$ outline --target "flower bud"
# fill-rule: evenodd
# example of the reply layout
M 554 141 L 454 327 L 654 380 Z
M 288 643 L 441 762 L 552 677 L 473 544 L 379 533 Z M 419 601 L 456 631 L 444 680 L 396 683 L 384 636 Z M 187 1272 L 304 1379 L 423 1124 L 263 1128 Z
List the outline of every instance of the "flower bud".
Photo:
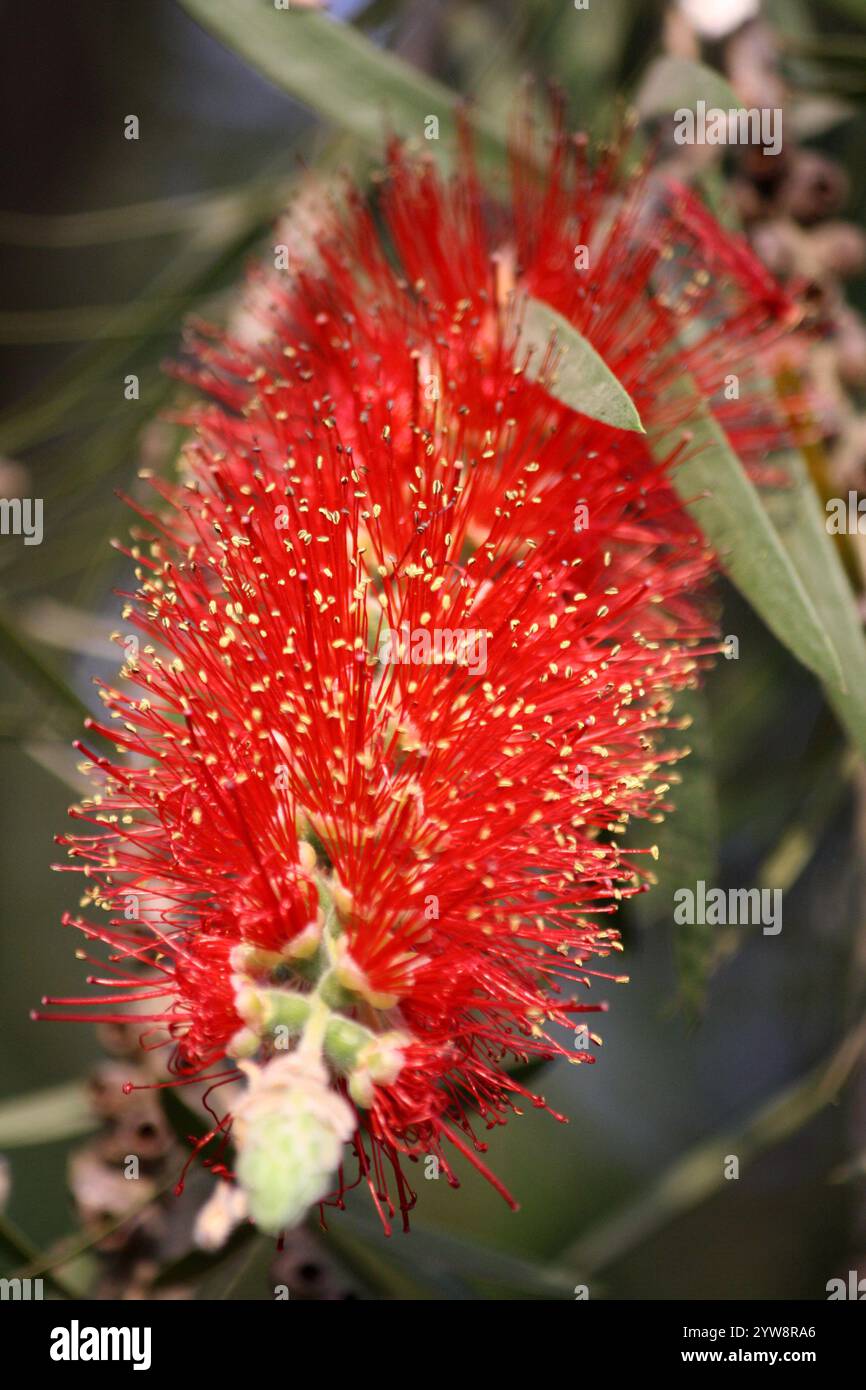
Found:
M 262 1068 L 253 1063 L 241 1064 L 249 1079 L 249 1089 L 236 1107 L 233 1131 L 238 1146 L 237 1175 L 248 1201 L 250 1215 L 260 1229 L 274 1235 L 301 1222 L 309 1207 L 322 1200 L 331 1189 L 344 1145 L 356 1129 L 356 1118 L 350 1105 L 330 1087 L 326 1070 L 319 1058 L 298 1052 L 271 1060 Z
M 375 1084 L 390 1085 L 398 1076 L 403 1066 L 409 1038 L 403 1033 L 392 1031 L 373 1038 L 359 1050 L 355 1066 L 349 1078 L 349 1092 L 355 1103 L 363 1108 L 372 1106 Z

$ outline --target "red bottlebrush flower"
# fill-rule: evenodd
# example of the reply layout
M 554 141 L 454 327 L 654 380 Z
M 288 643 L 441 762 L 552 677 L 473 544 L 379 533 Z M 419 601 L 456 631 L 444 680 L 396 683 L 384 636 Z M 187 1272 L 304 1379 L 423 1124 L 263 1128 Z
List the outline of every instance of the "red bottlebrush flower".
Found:
M 93 726 L 119 749 L 117 761 L 90 753 L 97 794 L 71 812 L 91 829 L 64 842 L 107 926 L 69 919 L 110 948 L 106 996 L 70 1002 L 99 1018 L 140 1016 L 147 1046 L 169 1045 L 180 1078 L 198 1077 L 227 1058 L 241 1060 L 249 1085 L 234 1110 L 239 1190 L 223 1191 L 203 1221 L 204 1241 L 246 1213 L 274 1232 L 298 1219 L 311 1202 L 341 1199 L 347 1141 L 384 1217 L 413 1203 L 403 1160 L 435 1154 L 450 1180 L 453 1148 L 484 1171 L 477 1125 L 496 1126 L 520 1103 L 544 1104 L 507 1070 L 510 1061 L 563 1056 L 593 1061 L 577 1022 L 606 1005 L 586 998 L 593 981 L 615 978 L 617 903 L 647 886 L 640 859 L 621 844 L 629 820 L 664 807 L 666 767 L 676 754 L 659 746 L 678 690 L 692 683 L 715 634 L 702 589 L 713 560 L 677 497 L 642 434 L 614 429 L 564 407 L 528 375 L 519 327 L 525 294 L 543 299 L 586 335 L 631 395 L 649 431 L 665 432 L 688 411 L 670 392 L 688 371 L 700 392 L 716 395 L 724 374 L 761 350 L 789 309 L 757 263 L 682 191 L 620 181 L 613 156 L 592 172 L 580 144 L 557 138 L 543 187 L 518 159 L 512 207 L 488 207 L 468 159 L 450 186 L 394 149 L 381 200 L 382 234 L 359 196 L 332 219 L 314 260 L 284 276 L 258 273 L 263 333 L 253 347 L 199 337 L 194 375 L 208 392 L 178 486 L 165 486 L 134 550 L 139 586 L 124 615 L 144 637 L 120 687 L 101 691 L 114 726 Z M 747 457 L 757 458 L 774 424 L 767 408 L 741 400 L 718 408 Z M 591 271 L 575 271 L 575 246 L 588 246 Z

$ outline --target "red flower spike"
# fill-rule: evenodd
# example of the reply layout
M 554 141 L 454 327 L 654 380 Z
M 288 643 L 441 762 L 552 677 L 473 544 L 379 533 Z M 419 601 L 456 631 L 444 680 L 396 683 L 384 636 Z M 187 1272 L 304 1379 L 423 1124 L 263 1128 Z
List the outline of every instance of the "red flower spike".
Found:
M 167 1043 L 182 1079 L 239 1056 L 250 1084 L 234 1112 L 241 1193 L 221 1191 L 203 1218 L 201 1240 L 212 1245 L 246 1212 L 273 1231 L 299 1220 L 311 1201 L 343 1201 L 342 1145 L 348 1137 L 384 1221 L 414 1203 L 401 1163 L 430 1154 L 453 1183 L 449 1147 L 489 1174 L 476 1128 L 498 1125 L 523 1103 L 544 1104 L 508 1072 L 508 1061 L 592 1054 L 571 1042 L 579 1015 L 606 1007 L 585 997 L 593 980 L 616 980 L 616 905 L 648 885 L 641 858 L 621 845 L 629 820 L 665 810 L 666 769 L 678 752 L 659 749 L 677 691 L 692 684 L 716 640 L 703 589 L 713 560 L 668 481 L 676 456 L 659 465 L 641 434 L 616 430 L 567 409 L 526 376 L 518 329 L 523 295 L 541 297 L 587 337 L 632 396 L 649 432 L 669 431 L 690 409 L 670 393 L 687 371 L 701 392 L 716 393 L 726 372 L 763 351 L 793 312 L 755 261 L 682 190 L 621 182 L 612 156 L 593 172 L 579 144 L 556 138 L 542 199 L 516 159 L 513 209 L 488 209 L 468 158 L 450 186 L 394 148 L 380 202 L 390 249 L 358 196 L 322 239 L 316 262 L 281 276 L 253 272 L 264 332 L 253 347 L 199 333 L 195 378 L 213 399 L 194 413 L 199 436 L 186 452 L 182 484 L 165 486 L 133 552 L 139 586 L 124 615 L 142 636 L 119 689 L 102 689 L 117 762 L 90 753 L 97 794 L 71 813 L 91 829 L 63 842 L 88 883 L 84 902 L 107 911 L 109 925 L 73 924 L 108 947 L 107 994 L 73 1002 L 76 1017 L 142 1017 L 147 1047 Z M 717 413 L 753 463 L 778 429 L 769 405 L 741 400 Z M 575 271 L 575 246 L 589 247 L 591 271 Z

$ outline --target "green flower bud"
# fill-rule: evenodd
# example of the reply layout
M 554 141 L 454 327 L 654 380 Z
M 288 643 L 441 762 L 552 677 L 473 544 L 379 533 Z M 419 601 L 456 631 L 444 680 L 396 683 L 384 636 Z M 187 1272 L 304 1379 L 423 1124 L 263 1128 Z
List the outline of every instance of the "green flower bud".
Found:
M 404 1064 L 405 1050 L 410 1040 L 406 1035 L 395 1030 L 371 1037 L 358 1051 L 349 1079 L 349 1093 L 356 1104 L 363 1108 L 369 1108 L 373 1102 L 376 1084 L 387 1085 L 395 1081 Z
M 309 1017 L 311 1008 L 310 996 L 297 993 L 293 991 L 259 986 L 249 982 L 243 977 L 236 977 L 235 1006 L 248 1031 L 255 1033 L 261 1039 L 267 1034 L 272 1034 L 279 1027 L 285 1029 L 287 1037 L 294 1037 L 300 1034 Z
M 298 1051 L 260 1067 L 250 1063 L 241 1064 L 249 1079 L 249 1088 L 236 1108 L 233 1131 L 238 1147 L 236 1176 L 247 1197 L 250 1215 L 259 1228 L 270 1235 L 293 1227 L 331 1190 L 344 1146 L 358 1124 L 351 1106 L 330 1087 L 327 1073 L 320 1059 Z

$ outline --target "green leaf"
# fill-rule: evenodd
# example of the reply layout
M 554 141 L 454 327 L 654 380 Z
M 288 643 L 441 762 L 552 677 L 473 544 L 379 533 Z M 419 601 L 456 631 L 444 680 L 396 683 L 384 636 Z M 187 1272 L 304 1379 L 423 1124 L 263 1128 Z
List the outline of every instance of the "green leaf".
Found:
M 541 383 L 555 399 L 586 416 L 617 428 L 643 433 L 644 429 L 633 402 L 616 377 L 585 337 L 572 327 L 570 323 L 544 302 L 530 298 L 526 303 L 520 338 L 520 348 L 533 348 L 533 354 L 525 371 L 527 378 Z M 546 350 L 552 336 L 559 354 L 552 374 L 545 368 Z
M 64 729 L 69 729 L 72 720 L 77 728 L 88 715 L 87 708 L 65 681 L 17 629 L 0 609 L 0 657 L 46 700 L 47 708 L 61 722 Z
M 167 1122 L 178 1140 L 185 1147 L 192 1141 L 199 1141 L 211 1130 L 212 1124 L 206 1117 L 188 1106 L 179 1094 L 179 1087 L 169 1085 L 161 1087 L 158 1094 L 160 1104 Z
M 403 1273 L 379 1258 L 378 1251 L 372 1248 L 372 1241 L 357 1233 L 348 1231 L 344 1219 L 345 1211 L 328 1212 L 326 1224 L 321 1225 L 318 1212 L 308 1214 L 305 1230 L 317 1243 L 321 1243 L 324 1253 L 330 1258 L 368 1295 L 386 1299 L 404 1299 L 415 1294 L 419 1286 Z
M 176 332 L 181 317 L 171 303 L 183 295 L 189 309 L 198 298 L 216 286 L 225 270 L 235 265 L 254 243 L 259 231 L 280 204 L 274 200 L 267 208 L 254 198 L 241 225 L 224 218 L 202 228 L 175 255 L 169 256 L 138 299 L 118 308 L 110 334 L 77 350 L 49 377 L 14 406 L 0 414 L 0 449 L 11 455 L 51 436 L 79 416 L 89 400 L 96 417 L 104 419 L 107 398 L 115 402 L 123 365 L 167 332 Z M 274 199 L 281 197 L 286 185 L 281 175 L 272 188 Z
M 81 1084 L 74 1082 L 7 1099 L 0 1106 L 0 1150 L 79 1136 L 96 1128 L 97 1124 L 88 1105 L 84 1088 Z
M 756 1108 L 743 1122 L 692 1147 L 643 1192 L 610 1217 L 604 1218 L 573 1244 L 558 1258 L 558 1269 L 567 1264 L 584 1278 L 614 1263 L 662 1229 L 703 1202 L 725 1185 L 725 1166 L 727 1155 L 738 1155 L 741 1171 L 762 1153 L 785 1141 L 828 1105 L 836 1102 L 840 1091 L 862 1057 L 866 1040 L 866 1024 L 860 1022 L 844 1039 L 832 1056 Z
M 389 1260 L 391 1241 L 383 1256 L 377 1247 L 373 1230 L 362 1235 L 356 1231 L 347 1229 L 346 1212 L 339 1212 L 328 1224 L 322 1238 L 327 1244 L 328 1253 L 333 1255 L 368 1296 L 381 1300 L 416 1301 L 435 1299 L 442 1301 L 467 1301 L 473 1297 L 472 1289 L 453 1268 L 445 1266 L 430 1266 L 426 1260 L 416 1262 L 413 1268 L 406 1262 Z M 408 1244 L 415 1239 L 414 1226 Z
M 831 7 L 838 13 L 848 16 L 856 21 L 866 25 L 866 0 L 830 0 Z
M 859 766 L 859 760 L 853 748 L 843 747 L 840 755 L 837 748 L 810 780 L 810 791 L 787 822 L 781 836 L 762 864 L 757 876 L 758 887 L 775 888 L 785 892 L 792 888 L 812 860 L 830 823 L 851 791 Z
M 394 54 L 381 50 L 354 27 L 315 11 L 277 10 L 271 0 L 180 0 L 194 19 L 285 91 L 329 121 L 346 128 L 371 149 L 380 152 L 386 131 L 424 141 L 424 147 L 448 165 L 453 162 L 456 149 L 457 118 L 461 97 Z M 505 159 L 507 139 L 491 117 L 473 111 L 472 124 L 479 138 L 478 156 L 500 163 Z M 439 120 L 438 138 L 425 140 L 425 121 L 432 115 Z
M 747 476 L 721 427 L 706 408 L 697 406 L 687 424 L 693 440 L 686 460 L 672 470 L 672 483 L 714 549 L 731 580 L 779 640 L 809 669 L 831 686 L 843 688 L 843 674 L 839 655 L 754 485 Z M 655 437 L 651 446 L 657 457 L 664 459 L 682 435 L 681 429 L 673 436 Z
M 658 838 L 660 858 L 659 890 L 664 891 L 672 905 L 674 890 L 679 886 L 714 881 L 719 847 L 718 805 L 712 755 L 712 735 L 706 698 L 700 691 L 685 692 L 678 703 L 678 710 L 687 714 L 692 721 L 686 734 L 692 753 L 683 767 L 681 787 L 674 793 L 675 813 L 667 819 Z M 674 952 L 681 1003 L 688 1017 L 695 1019 L 703 1009 L 708 981 L 714 964 L 717 935 L 711 925 L 674 925 Z
M 551 1058 L 536 1056 L 525 1062 L 508 1067 L 508 1075 L 522 1085 L 526 1085 L 534 1080 L 543 1069 L 551 1064 Z
M 116 307 L 111 305 L 93 306 L 80 305 L 71 308 L 0 311 L 0 345 L 39 345 L 59 343 L 76 343 L 112 339 L 127 339 L 134 335 L 132 326 L 121 322 Z M 153 310 L 172 318 L 178 317 L 185 305 L 185 300 L 152 302 Z
M 662 919 L 671 922 L 675 889 L 714 880 L 718 858 L 719 838 L 718 805 L 709 711 L 705 695 L 700 691 L 685 691 L 677 699 L 676 712 L 690 721 L 677 744 L 691 751 L 670 778 L 679 782 L 670 795 L 675 808 L 660 827 L 641 825 L 634 839 L 638 845 L 654 841 L 658 847 L 657 883 L 649 893 L 633 899 L 638 917 L 647 922 Z M 715 956 L 717 933 L 710 924 L 673 925 L 673 939 L 680 1003 L 691 1022 L 700 1017 Z
M 681 108 L 693 107 L 698 100 L 704 100 L 708 108 L 717 107 L 727 110 L 742 105 L 735 91 L 720 73 L 693 60 L 674 56 L 663 56 L 653 61 L 648 68 L 634 98 L 634 102 L 639 114 L 645 118 L 661 116 L 672 113 Z
M 163 1086 L 158 1093 L 160 1104 L 167 1122 L 184 1150 L 202 1140 L 214 1127 L 210 1118 L 191 1108 L 179 1093 L 181 1088 L 173 1086 Z M 234 1168 L 235 1158 L 233 1147 L 225 1141 L 223 1134 L 217 1132 L 202 1152 L 229 1169 Z M 203 1157 L 204 1162 L 208 1162 L 208 1157 Z
M 169 1192 L 176 1181 L 176 1174 L 158 1185 L 152 1179 L 142 1178 L 138 1184 L 146 1189 L 146 1195 L 128 1210 L 89 1227 L 86 1231 L 78 1231 L 58 1241 L 48 1251 L 34 1252 L 28 1263 L 17 1271 L 20 1276 L 35 1278 L 43 1276 L 56 1282 L 56 1272 L 60 1271 L 65 1279 L 69 1279 L 70 1271 L 81 1272 L 82 1278 L 90 1265 L 81 1259 L 96 1249 L 105 1238 L 135 1220 L 136 1216 Z
M 154 1290 L 179 1285 L 195 1283 L 214 1272 L 241 1250 L 246 1248 L 253 1239 L 259 1236 L 254 1226 L 247 1222 L 238 1227 L 220 1249 L 210 1252 L 195 1248 L 162 1269 L 153 1284 Z M 269 1245 L 272 1251 L 275 1242 L 269 1241 Z
M 862 64 L 866 57 L 866 40 L 850 35 L 826 36 L 798 39 L 789 39 L 786 44 L 788 51 L 830 62 L 840 61 L 847 64 L 859 65 L 862 74 Z
M 203 225 L 207 226 L 213 244 L 230 235 L 243 224 L 250 210 L 258 203 L 265 218 L 280 206 L 279 180 L 257 180 L 250 184 L 208 192 L 182 194 L 120 206 L 83 212 L 46 215 L 0 211 L 0 243 L 60 249 L 86 247 L 159 236 L 201 233 Z M 292 182 L 285 180 L 285 196 L 287 201 Z
M 251 1228 L 257 1238 L 245 1248 L 234 1264 L 220 1280 L 209 1278 L 199 1295 L 209 1300 L 232 1301 L 257 1301 L 274 1297 L 274 1286 L 271 1272 L 276 1254 L 274 1239 L 262 1235 Z
M 29 1268 L 40 1263 L 42 1258 L 38 1249 L 29 1238 L 5 1214 L 0 1214 L 0 1251 L 11 1257 L 22 1271 L 16 1276 L 24 1278 L 31 1277 L 28 1272 Z M 64 1298 L 74 1299 L 82 1297 L 86 1290 L 78 1281 L 76 1276 L 78 1272 L 71 1269 L 56 1271 L 52 1269 L 40 1269 L 39 1273 L 44 1277 L 46 1283 Z
M 518 1256 L 443 1232 L 426 1229 L 413 1222 L 411 1238 L 405 1241 L 385 1237 L 375 1215 L 368 1211 L 348 1209 L 334 1217 L 333 1229 L 339 1229 L 338 1223 L 346 1225 L 352 1233 L 365 1238 L 376 1247 L 380 1259 L 390 1261 L 422 1279 L 435 1280 L 444 1274 L 457 1273 L 463 1279 L 480 1281 L 535 1297 L 571 1297 L 575 1280 L 563 1267 L 546 1269 Z
M 826 517 L 802 455 L 791 450 L 772 462 L 787 474 L 789 488 L 779 487 L 766 497 L 766 507 L 783 545 L 817 613 L 819 621 L 844 675 L 844 690 L 834 683 L 828 683 L 827 696 L 840 722 L 856 746 L 866 755 L 866 643 L 854 595 L 845 573 L 838 550 L 826 526 Z

